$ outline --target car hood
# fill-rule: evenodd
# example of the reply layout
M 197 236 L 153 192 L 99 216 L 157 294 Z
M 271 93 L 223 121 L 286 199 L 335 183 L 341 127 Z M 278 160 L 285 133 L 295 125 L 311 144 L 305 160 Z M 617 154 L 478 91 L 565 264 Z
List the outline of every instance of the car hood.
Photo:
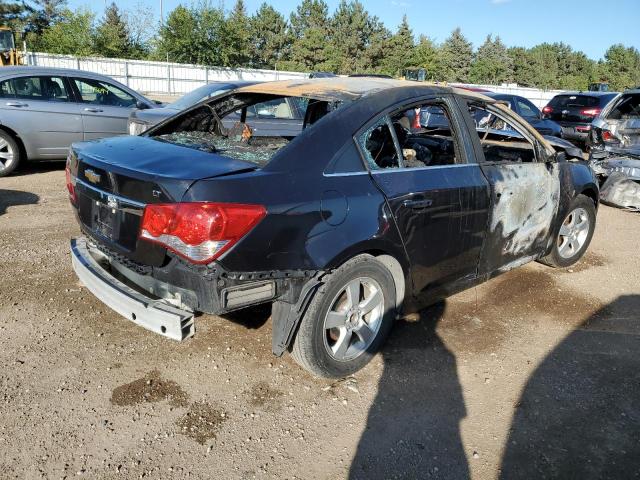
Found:
M 137 110 L 132 111 L 130 115 L 130 120 L 136 120 L 140 122 L 143 122 L 149 125 L 155 125 L 180 112 L 180 110 L 172 108 L 172 107 L 168 105 L 160 108 Z

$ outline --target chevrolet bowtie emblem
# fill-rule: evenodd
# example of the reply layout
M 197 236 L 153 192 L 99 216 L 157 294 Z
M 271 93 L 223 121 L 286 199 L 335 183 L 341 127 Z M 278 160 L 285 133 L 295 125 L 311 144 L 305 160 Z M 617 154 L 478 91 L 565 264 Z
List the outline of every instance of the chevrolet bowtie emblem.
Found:
M 86 169 L 84 173 L 85 178 L 89 181 L 95 184 L 99 183 L 101 178 L 101 175 L 90 169 Z

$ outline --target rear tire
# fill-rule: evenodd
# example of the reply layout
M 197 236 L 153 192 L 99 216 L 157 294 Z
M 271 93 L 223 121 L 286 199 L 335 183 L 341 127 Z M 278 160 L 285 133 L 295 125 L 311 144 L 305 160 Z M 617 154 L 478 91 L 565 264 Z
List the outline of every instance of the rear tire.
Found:
M 392 275 L 385 266 L 370 255 L 360 255 L 350 260 L 324 278 L 325 282 L 314 296 L 301 322 L 291 350 L 292 355 L 298 364 L 314 375 L 327 378 L 343 378 L 363 368 L 373 357 L 387 338 L 395 317 L 395 285 Z
M 19 145 L 12 135 L 1 129 L 0 130 L 0 177 L 8 176 L 10 174 L 16 169 L 21 160 L 21 150 Z
M 590 243 L 595 230 L 596 220 L 596 212 L 595 205 L 592 199 L 584 195 L 580 194 L 573 200 L 568 213 L 554 239 L 553 247 L 550 253 L 541 259 L 540 262 L 553 267 L 560 268 L 566 268 L 576 263 L 585 253 Z

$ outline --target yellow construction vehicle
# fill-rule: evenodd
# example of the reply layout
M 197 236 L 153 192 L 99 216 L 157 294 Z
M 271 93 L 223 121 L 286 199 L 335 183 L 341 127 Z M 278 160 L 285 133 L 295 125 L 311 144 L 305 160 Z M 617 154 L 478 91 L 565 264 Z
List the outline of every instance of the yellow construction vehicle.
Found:
M 15 37 L 13 31 L 8 27 L 4 26 L 0 26 L 0 66 L 23 65 L 23 56 L 20 51 L 16 48 L 15 41 Z

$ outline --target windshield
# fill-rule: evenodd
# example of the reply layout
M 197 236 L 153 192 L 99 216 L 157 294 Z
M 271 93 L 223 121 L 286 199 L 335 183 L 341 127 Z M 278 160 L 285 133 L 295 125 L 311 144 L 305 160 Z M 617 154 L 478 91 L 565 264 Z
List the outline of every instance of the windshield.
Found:
M 221 85 L 213 84 L 209 84 L 200 87 L 184 95 L 167 107 L 178 110 L 183 110 L 205 99 L 225 92 L 234 87 L 225 84 Z
M 8 30 L 0 30 L 0 51 L 4 51 L 9 50 L 14 48 L 14 41 L 12 32 Z

